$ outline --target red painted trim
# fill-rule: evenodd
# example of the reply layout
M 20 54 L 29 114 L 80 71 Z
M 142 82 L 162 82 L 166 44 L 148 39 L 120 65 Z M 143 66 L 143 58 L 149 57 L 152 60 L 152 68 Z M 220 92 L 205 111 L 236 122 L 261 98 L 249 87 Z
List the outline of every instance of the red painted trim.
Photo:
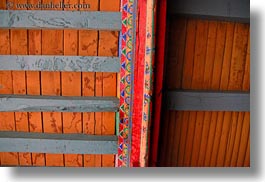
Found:
M 157 36 L 156 43 L 155 68 L 154 79 L 154 90 L 153 119 L 152 124 L 151 143 L 151 149 L 149 155 L 150 153 L 150 166 L 154 167 L 157 165 L 159 137 L 160 123 L 161 116 L 162 98 L 163 79 L 164 69 L 165 44 L 166 30 L 166 22 L 167 4 L 167 0 L 159 0 L 157 3 L 157 15 L 156 38 Z
M 131 166 L 136 167 L 141 166 L 139 165 L 140 153 L 141 131 L 142 117 L 143 103 L 142 105 L 143 100 L 144 78 L 144 67 L 145 51 L 146 29 L 146 1 L 138 1 L 137 29 L 136 34 L 136 51 L 134 69 L 135 70 L 134 75 L 134 85 L 133 102 L 134 108 L 133 106 L 132 125 L 132 139 L 131 162 Z

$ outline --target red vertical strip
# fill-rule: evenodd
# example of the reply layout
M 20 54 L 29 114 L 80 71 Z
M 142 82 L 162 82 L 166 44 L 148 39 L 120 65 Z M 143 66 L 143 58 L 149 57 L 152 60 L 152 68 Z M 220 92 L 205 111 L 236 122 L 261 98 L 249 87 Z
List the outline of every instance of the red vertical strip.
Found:
M 151 135 L 151 146 L 150 154 L 151 158 L 150 162 L 150 166 L 155 167 L 157 163 L 158 147 L 159 138 L 160 122 L 161 115 L 162 97 L 163 80 L 164 66 L 165 47 L 166 25 L 167 0 L 161 0 L 157 2 L 157 24 L 156 35 L 157 33 L 156 45 L 155 66 L 154 79 L 155 77 L 154 84 L 154 102 L 153 109 L 154 111 L 153 120 L 151 124 L 153 129 L 152 128 Z
M 134 81 L 134 98 L 133 103 L 134 103 L 132 119 L 133 120 L 132 129 L 132 139 L 131 162 L 131 166 L 136 167 L 140 166 L 139 165 L 140 151 L 141 133 L 141 129 L 142 115 L 143 103 L 142 105 L 143 98 L 144 74 L 144 67 L 145 51 L 146 29 L 146 1 L 138 1 L 137 29 L 136 34 L 136 52 L 134 70 L 135 68 Z

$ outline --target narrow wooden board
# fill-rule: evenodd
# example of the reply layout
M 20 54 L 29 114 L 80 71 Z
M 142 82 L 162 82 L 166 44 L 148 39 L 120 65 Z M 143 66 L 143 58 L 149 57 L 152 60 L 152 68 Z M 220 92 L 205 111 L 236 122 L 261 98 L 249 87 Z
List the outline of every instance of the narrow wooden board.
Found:
M 0 74 L 0 93 L 3 94 L 13 94 L 13 90 L 12 75 L 11 71 L 1 71 Z M 0 125 L 0 129 L 3 130 L 15 131 L 15 120 L 14 113 L 11 112 L 5 113 L 0 112 L 0 121 L 1 119 Z M 10 55 L 10 31 L 8 30 L 2 30 L 1 28 L 0 33 L 0 53 L 6 55 Z M 1 153 L 1 165 L 17 165 L 19 164 L 18 159 L 18 153 L 14 152 L 11 153 Z M 6 9 L 6 1 L 1 1 L 0 4 L 0 9 Z
M 108 32 L 106 31 L 100 31 L 99 34 L 99 53 L 98 51 L 99 56 L 118 56 L 118 49 L 119 35 L 117 31 Z M 116 96 L 117 94 L 117 74 L 111 73 L 103 73 L 102 76 L 102 92 L 103 96 Z M 116 125 L 115 117 L 115 113 L 111 112 L 104 112 L 102 118 L 102 124 L 101 129 L 102 135 L 111 135 L 115 134 L 115 123 Z M 119 12 L 120 8 L 120 0 L 112 0 L 110 4 L 110 0 L 100 0 L 100 11 L 112 11 Z M 114 167 L 115 165 L 115 156 L 113 155 L 103 155 L 101 161 L 102 159 L 102 167 Z

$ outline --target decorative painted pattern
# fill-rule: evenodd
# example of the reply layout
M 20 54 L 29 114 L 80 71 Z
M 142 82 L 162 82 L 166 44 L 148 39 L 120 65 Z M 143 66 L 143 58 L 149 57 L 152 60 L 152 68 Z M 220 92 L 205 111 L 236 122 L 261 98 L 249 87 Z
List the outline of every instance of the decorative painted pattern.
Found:
M 143 100 L 142 122 L 141 131 L 140 157 L 139 162 L 140 167 L 146 167 L 148 164 L 148 156 L 149 142 L 149 138 L 151 119 L 151 113 L 153 85 L 153 78 L 154 56 L 154 47 L 155 49 L 154 40 L 155 34 L 154 30 L 155 26 L 155 21 L 154 16 L 156 9 L 156 1 L 154 0 L 147 0 L 146 8 L 146 28 L 145 55 L 144 64 L 145 68 L 144 73 L 144 81 Z
M 130 165 L 131 138 L 131 127 L 132 123 L 131 118 L 131 104 L 132 84 L 131 82 L 132 66 L 134 54 L 133 48 L 134 50 L 134 29 L 135 31 L 134 23 L 135 11 L 136 5 L 135 7 L 136 1 L 134 0 L 122 0 L 121 6 L 122 16 L 122 28 L 120 38 L 120 53 L 121 61 L 120 84 L 120 116 L 119 127 L 118 142 L 119 144 L 118 153 L 117 167 L 129 167 Z

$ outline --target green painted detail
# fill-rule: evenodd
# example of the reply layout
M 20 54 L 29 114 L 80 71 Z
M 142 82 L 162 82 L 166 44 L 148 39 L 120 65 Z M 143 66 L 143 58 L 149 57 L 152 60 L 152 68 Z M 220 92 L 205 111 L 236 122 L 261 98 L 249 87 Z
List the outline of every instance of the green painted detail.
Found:
M 127 70 L 130 74 L 131 70 L 131 63 L 127 63 L 126 66 L 126 72 Z
M 120 117 L 119 112 L 116 112 L 115 114 L 116 124 L 115 122 L 116 126 L 115 124 L 116 132 L 117 137 L 119 134 L 119 127 Z
M 126 49 L 123 49 L 122 52 L 123 55 L 126 55 Z
M 125 81 L 125 77 L 122 77 L 121 80 L 121 81 L 124 85 Z
M 132 49 L 132 39 L 129 39 L 128 43 L 127 41 L 127 47 L 130 49 Z
M 127 21 L 128 23 L 127 19 L 124 19 L 122 22 L 123 24 L 127 26 Z

